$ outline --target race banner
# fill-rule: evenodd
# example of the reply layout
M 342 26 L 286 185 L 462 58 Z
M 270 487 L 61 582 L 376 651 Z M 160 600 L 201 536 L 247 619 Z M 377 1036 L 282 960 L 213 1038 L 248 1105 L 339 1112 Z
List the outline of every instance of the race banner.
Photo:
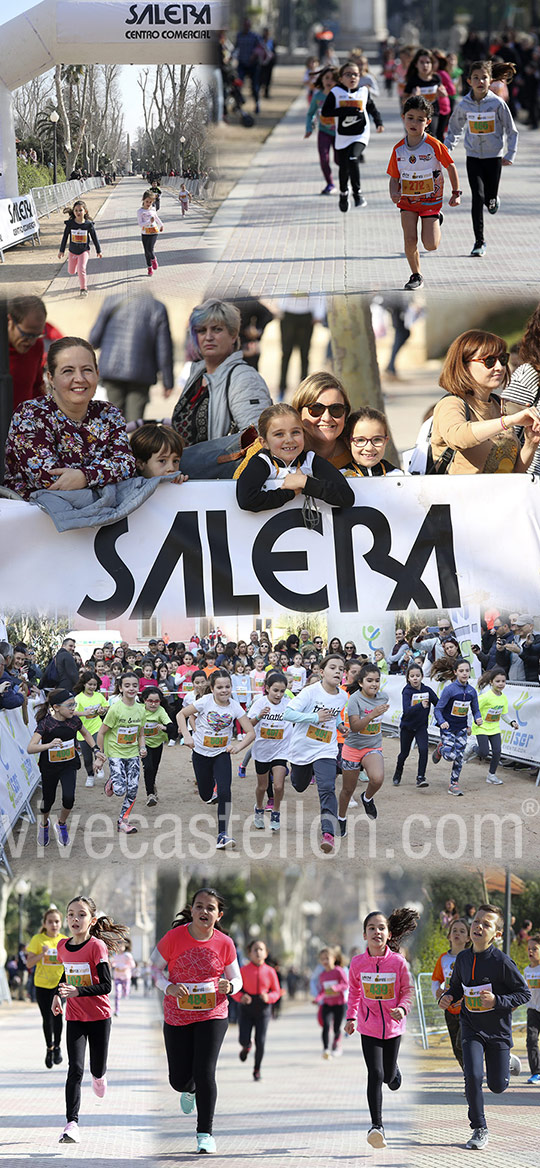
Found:
M 216 39 L 218 30 L 227 27 L 228 20 L 226 3 L 220 0 L 168 3 L 132 3 L 127 0 L 58 0 L 56 7 L 57 38 L 59 44 L 75 45 L 81 43 L 121 44 L 136 41 L 152 41 L 207 40 Z
M 32 195 L 29 193 L 22 196 L 0 199 L 0 252 L 33 236 L 39 236 L 39 227 L 37 213 Z
M 20 709 L 0 711 L 0 846 L 8 836 L 40 781 L 40 774 L 36 755 L 28 755 L 26 749 L 35 728 L 35 719 L 29 706 L 29 725 L 25 723 Z
M 10 550 L 0 561 L 0 595 L 5 608 L 75 614 L 90 620 L 114 623 L 117 618 L 148 619 L 158 613 L 162 619 L 268 615 L 289 612 L 369 615 L 371 621 L 399 611 L 469 610 L 472 616 L 466 623 L 468 640 L 478 624 L 479 605 L 493 605 L 519 612 L 537 612 L 540 565 L 540 494 L 538 482 L 526 475 L 477 476 L 384 478 L 354 481 L 355 506 L 341 511 L 321 504 L 314 527 L 304 525 L 301 498 L 277 510 L 253 514 L 238 510 L 233 482 L 161 483 L 151 497 L 130 516 L 104 526 L 57 532 L 50 518 L 33 504 L 0 499 L 0 519 L 3 547 Z M 497 516 L 497 539 L 492 524 L 484 521 L 488 487 L 490 513 Z

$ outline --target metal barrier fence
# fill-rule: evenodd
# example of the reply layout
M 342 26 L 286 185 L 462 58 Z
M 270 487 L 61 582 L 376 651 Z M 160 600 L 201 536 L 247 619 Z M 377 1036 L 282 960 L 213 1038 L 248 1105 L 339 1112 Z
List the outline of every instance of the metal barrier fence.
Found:
M 202 200 L 206 200 L 211 196 L 213 184 L 205 185 L 205 181 L 188 179 L 183 179 L 179 176 L 173 176 L 164 178 L 163 185 L 169 190 L 178 191 L 182 182 L 185 182 L 186 189 L 191 193 L 193 197 Z
M 432 972 L 421 972 L 414 978 L 416 994 L 416 1003 L 418 1012 L 421 1038 L 423 1048 L 427 1050 L 429 1046 L 429 1038 L 438 1035 L 447 1035 L 448 1033 L 443 1012 L 439 1007 L 431 991 Z M 527 1015 L 527 1005 L 522 1005 L 512 1012 L 512 1027 L 526 1027 Z
M 67 204 L 88 191 L 100 188 L 106 185 L 102 177 L 94 177 L 83 180 L 72 180 L 62 183 L 42 187 L 32 188 L 30 192 L 33 198 L 38 218 L 47 217 L 54 211 L 61 209 Z

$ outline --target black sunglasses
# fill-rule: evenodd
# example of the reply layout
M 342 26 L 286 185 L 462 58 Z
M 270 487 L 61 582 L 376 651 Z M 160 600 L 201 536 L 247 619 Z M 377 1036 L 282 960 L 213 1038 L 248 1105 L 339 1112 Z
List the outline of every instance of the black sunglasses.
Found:
M 510 357 L 509 353 L 505 352 L 505 353 L 494 355 L 490 355 L 484 358 L 482 357 L 473 358 L 473 360 L 480 362 L 488 369 L 493 369 L 497 361 L 499 361 L 502 367 L 507 367 Z
M 316 402 L 306 407 L 311 417 L 320 418 L 327 410 L 333 419 L 341 419 L 347 412 L 347 406 L 343 403 L 334 403 L 327 405 L 321 402 Z

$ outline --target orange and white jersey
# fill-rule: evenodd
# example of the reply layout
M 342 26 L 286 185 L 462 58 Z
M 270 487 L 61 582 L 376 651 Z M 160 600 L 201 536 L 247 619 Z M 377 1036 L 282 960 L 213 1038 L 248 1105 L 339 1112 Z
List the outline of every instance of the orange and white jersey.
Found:
M 408 146 L 406 138 L 402 139 L 393 149 L 387 171 L 390 176 L 399 181 L 401 198 L 409 202 L 413 202 L 423 206 L 441 204 L 444 179 L 441 171 L 451 165 L 453 161 L 449 152 L 441 142 L 429 135 L 425 135 L 421 142 L 414 149 Z

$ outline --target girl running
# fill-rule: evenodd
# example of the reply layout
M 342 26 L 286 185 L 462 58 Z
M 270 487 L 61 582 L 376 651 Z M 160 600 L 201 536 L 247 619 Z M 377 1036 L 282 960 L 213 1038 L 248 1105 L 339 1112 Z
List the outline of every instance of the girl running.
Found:
M 80 675 L 79 681 L 74 688 L 76 713 L 81 719 L 83 726 L 92 737 L 95 746 L 97 740 L 97 735 L 101 726 L 102 718 L 108 708 L 108 701 L 100 691 L 100 680 L 93 671 L 83 671 Z M 85 787 L 93 787 L 95 782 L 93 749 L 89 747 L 81 732 L 77 733 L 77 745 L 81 752 L 87 773 Z M 98 777 L 103 778 L 102 770 Z
M 486 779 L 487 784 L 500 785 L 504 781 L 497 776 L 497 768 L 500 761 L 502 744 L 500 729 L 501 718 L 516 731 L 520 728 L 518 722 L 508 716 L 509 702 L 504 692 L 507 682 L 506 672 L 501 667 L 496 667 L 481 676 L 478 682 L 478 701 L 482 722 L 481 728 L 473 724 L 471 738 L 465 749 L 463 761 L 467 761 L 475 752 L 484 762 L 491 753 L 489 769 Z
M 176 738 L 177 728 L 173 721 L 165 700 L 158 686 L 151 686 L 144 690 L 143 700 L 145 713 L 143 725 L 144 738 L 146 749 L 146 754 L 143 758 L 143 767 L 145 786 L 147 797 L 146 806 L 155 806 L 158 800 L 156 788 L 156 779 L 165 742 Z
M 119 946 L 118 952 L 113 955 L 110 963 L 114 974 L 115 1016 L 119 1016 L 119 1006 L 121 998 L 128 998 L 130 994 L 132 974 L 136 967 L 134 959 L 129 949 L 129 942 L 124 943 Z
M 236 994 L 242 989 L 242 980 L 233 942 L 220 928 L 224 907 L 224 899 L 213 888 L 202 888 L 195 893 L 190 906 L 181 912 L 152 954 L 152 962 L 157 973 L 156 984 L 164 993 L 164 1037 L 169 1069 L 169 1081 L 172 1088 L 181 1094 L 180 1104 L 183 1114 L 190 1115 L 197 1107 L 197 1153 L 213 1153 L 217 1149 L 212 1132 L 217 1093 L 215 1074 L 217 1061 L 228 1025 L 228 995 Z
M 390 703 L 378 699 L 381 680 L 381 672 L 378 666 L 367 662 L 360 670 L 357 679 L 349 688 L 347 711 L 350 729 L 342 748 L 343 785 L 339 803 L 339 829 L 342 837 L 347 835 L 347 823 L 346 819 L 349 802 L 356 789 L 361 766 L 368 777 L 367 791 L 361 793 L 361 800 L 367 816 L 371 819 L 376 819 L 378 814 L 373 798 L 384 782 L 384 761 L 382 751 L 382 737 L 381 720 Z
M 63 212 L 68 214 L 68 218 L 65 222 L 65 228 L 57 258 L 63 260 L 67 243 L 69 239 L 68 258 L 68 275 L 78 275 L 80 291 L 80 296 L 87 296 L 87 285 L 86 270 L 90 252 L 90 243 L 93 242 L 98 259 L 103 257 L 93 222 L 90 218 L 86 204 L 81 200 L 77 200 L 72 207 L 65 207 Z
M 87 1042 L 89 1047 L 92 1088 L 98 1098 L 104 1098 L 107 1088 L 106 1071 L 111 1022 L 111 1008 L 109 997 L 112 985 L 109 951 L 114 952 L 127 938 L 127 929 L 105 916 L 98 916 L 95 903 L 90 897 L 80 896 L 70 901 L 67 908 L 67 923 L 71 933 L 71 939 L 58 941 L 58 958 L 64 968 L 52 1006 L 53 1015 L 60 1016 L 66 1001 L 66 1034 L 69 1065 L 66 1083 L 66 1124 L 60 1138 L 61 1143 L 80 1143 L 78 1123 Z
M 241 1048 L 239 1054 L 240 1061 L 246 1062 L 252 1045 L 251 1041 L 253 1029 L 255 1036 L 255 1057 L 253 1075 L 255 1082 L 261 1079 L 260 1069 L 264 1055 L 266 1035 L 272 1012 L 272 1006 L 281 999 L 281 988 L 275 969 L 267 963 L 268 951 L 264 942 L 260 940 L 252 940 L 247 948 L 248 963 L 241 968 L 242 990 L 232 996 L 239 1004 L 239 1040 Z
M 389 440 L 388 423 L 383 413 L 370 407 L 363 407 L 351 414 L 347 420 L 345 438 L 351 449 L 352 460 L 340 472 L 347 477 L 363 477 L 397 475 L 403 473 L 383 457 Z
M 336 1058 L 342 1054 L 341 1041 L 341 1030 L 347 997 L 348 981 L 347 972 L 340 966 L 336 964 L 334 950 L 326 947 L 319 952 L 319 961 L 323 967 L 318 976 L 318 993 L 315 1001 L 321 1005 L 323 1059 L 329 1059 L 332 1053 Z M 333 1027 L 333 1035 L 332 1050 L 329 1049 L 329 1042 L 330 1022 Z
M 337 80 L 337 71 L 330 66 L 322 71 L 315 82 L 313 96 L 307 112 L 304 139 L 309 138 L 312 134 L 316 119 L 318 123 L 317 144 L 321 169 L 326 185 L 320 193 L 325 196 L 335 193 L 335 188 L 330 163 L 330 154 L 333 146 L 335 159 L 335 128 L 334 117 L 324 117 L 321 112 L 321 108 L 326 98 L 336 84 Z
M 415 740 L 418 750 L 418 769 L 416 783 L 417 788 L 428 787 L 426 772 L 428 753 L 428 735 L 427 730 L 431 706 L 436 707 L 438 700 L 437 696 L 431 688 L 425 684 L 421 667 L 414 663 L 408 666 L 406 674 L 406 684 L 402 691 L 402 716 L 400 724 L 400 751 L 397 758 L 393 781 L 394 786 L 400 786 L 404 765 Z
M 341 656 L 329 655 L 321 663 L 321 680 L 304 688 L 289 704 L 283 713 L 284 720 L 295 723 L 289 749 L 289 759 L 291 763 L 291 784 L 299 794 L 307 789 L 314 773 L 318 789 L 321 817 L 321 851 L 328 854 L 334 852 L 338 810 L 335 788 L 336 781 L 338 748 L 336 726 L 342 726 L 343 693 L 340 686 L 344 668 L 344 660 Z
M 80 761 L 76 748 L 76 736 L 79 731 L 92 753 L 95 768 L 103 766 L 104 756 L 80 718 L 75 713 L 75 696 L 66 689 L 53 689 L 48 695 L 46 701 L 36 709 L 36 729 L 27 747 L 28 754 L 39 754 L 39 765 L 42 787 L 41 822 L 38 832 L 38 846 L 48 847 L 50 836 L 49 813 L 54 803 L 59 781 L 62 789 L 62 808 L 54 827 L 59 842 L 65 847 L 69 844 L 67 820 L 74 803 L 77 772 L 80 766 Z
M 459 918 L 451 922 L 448 932 L 449 949 L 439 956 L 432 977 L 432 992 L 437 1002 L 442 997 L 449 985 L 457 954 L 461 952 L 470 945 L 469 924 L 464 918 Z M 449 1006 L 445 1011 L 445 1019 L 451 1042 L 454 1055 L 463 1071 L 463 1057 L 461 1039 L 460 1016 L 461 1002 Z
M 304 665 L 304 659 L 301 653 L 295 653 L 292 664 L 287 669 L 286 674 L 288 681 L 288 685 L 294 696 L 298 693 L 305 687 L 307 674 Z
M 527 1036 L 526 1043 L 530 1074 L 527 1083 L 536 1086 L 540 1085 L 540 1053 L 539 1046 L 540 1024 L 540 935 L 530 936 L 527 943 L 528 957 L 528 964 L 524 970 L 524 976 L 531 993 L 530 1003 L 527 1010 Z
M 255 739 L 252 749 L 257 779 L 254 814 L 254 826 L 259 829 L 264 829 L 264 800 L 271 773 L 273 786 L 272 788 L 273 808 L 270 815 L 270 829 L 278 832 L 280 828 L 280 808 L 283 795 L 290 741 L 292 736 L 292 726 L 284 721 L 284 715 L 291 699 L 286 696 L 287 678 L 279 672 L 272 672 L 266 675 L 264 690 L 264 694 L 256 698 L 248 712 L 248 717 L 255 731 Z
M 163 224 L 154 207 L 154 196 L 151 191 L 145 191 L 142 200 L 142 204 L 137 213 L 137 220 L 141 231 L 141 235 L 147 269 L 147 275 L 152 276 L 154 271 L 158 269 L 158 262 L 154 255 L 157 234 L 163 232 Z
M 459 786 L 459 779 L 463 763 L 463 757 L 468 735 L 468 714 L 471 709 L 474 722 L 478 725 L 483 725 L 476 690 L 469 684 L 470 672 L 470 663 L 462 659 L 456 666 L 456 680 L 445 686 L 434 711 L 434 717 L 441 731 L 441 741 L 432 754 L 432 760 L 436 765 L 442 758 L 453 762 L 448 793 L 457 796 L 464 795 Z
M 185 182 L 182 182 L 179 191 L 179 195 L 178 197 L 182 213 L 182 218 L 186 215 L 189 209 L 189 206 L 192 200 L 192 196 L 185 186 Z
M 393 911 L 389 918 L 377 911 L 369 913 L 363 923 L 364 937 L 367 942 L 366 953 L 353 957 L 349 971 L 349 997 L 345 1030 L 351 1036 L 356 1029 L 360 1033 L 364 1058 L 368 1072 L 367 1095 L 372 1125 L 367 1134 L 367 1141 L 372 1147 L 381 1148 L 387 1146 L 382 1119 L 382 1087 L 385 1082 L 391 1091 L 397 1091 L 401 1085 L 402 1079 L 397 1063 L 399 1049 L 412 999 L 412 986 L 407 964 L 399 949 L 401 940 L 417 927 L 419 915 L 414 909 L 402 908 Z
M 119 695 L 109 709 L 98 733 L 97 741 L 100 751 L 105 746 L 105 753 L 109 760 L 109 777 L 103 790 L 108 797 L 114 795 L 122 799 L 120 815 L 117 821 L 117 830 L 129 835 L 137 833 L 137 828 L 129 822 L 129 816 L 137 796 L 140 774 L 140 764 L 147 754 L 144 735 L 145 707 L 136 701 L 139 688 L 139 679 L 135 673 L 125 672 L 119 680 Z
M 45 1066 L 49 1069 L 62 1062 L 61 1041 L 63 1022 L 62 1015 L 55 1016 L 52 1012 L 52 1004 L 63 969 L 57 955 L 57 944 L 68 935 L 61 932 L 62 922 L 61 915 L 56 907 L 51 906 L 44 913 L 41 930 L 32 937 L 25 952 L 27 970 L 34 969 L 34 986 L 36 999 L 42 1018 L 43 1031 L 46 1044 Z
M 231 680 L 228 671 L 218 667 L 211 675 L 209 681 L 211 692 L 205 696 L 196 700 L 179 711 L 177 717 L 179 731 L 183 738 L 185 746 L 192 750 L 192 761 L 200 797 L 206 803 L 213 802 L 214 787 L 217 788 L 218 833 L 216 846 L 218 850 L 236 846 L 234 839 L 227 834 L 231 807 L 231 756 L 238 753 L 255 738 L 255 730 L 239 703 L 232 698 Z M 234 719 L 237 719 L 246 736 L 242 742 L 233 743 Z M 192 716 L 196 719 L 194 733 L 190 731 L 188 721 Z
M 404 95 L 406 100 L 411 96 L 419 96 L 424 98 L 431 106 L 434 118 L 434 136 L 439 142 L 443 141 L 451 110 L 450 96 L 455 94 L 455 87 L 447 73 L 442 77 L 440 72 L 435 72 L 436 58 L 427 50 L 421 47 L 415 54 L 409 66 L 405 82 Z
M 381 117 L 371 95 L 370 87 L 362 83 L 359 66 L 349 60 L 338 70 L 338 82 L 325 99 L 321 112 L 323 118 L 334 117 L 336 126 L 335 145 L 335 155 L 338 162 L 340 187 L 339 210 L 346 213 L 349 207 L 348 188 L 350 181 L 355 207 L 363 207 L 368 204 L 361 191 L 360 162 L 369 141 L 370 133 L 369 117 L 373 117 L 378 133 L 383 132 L 384 128 Z

